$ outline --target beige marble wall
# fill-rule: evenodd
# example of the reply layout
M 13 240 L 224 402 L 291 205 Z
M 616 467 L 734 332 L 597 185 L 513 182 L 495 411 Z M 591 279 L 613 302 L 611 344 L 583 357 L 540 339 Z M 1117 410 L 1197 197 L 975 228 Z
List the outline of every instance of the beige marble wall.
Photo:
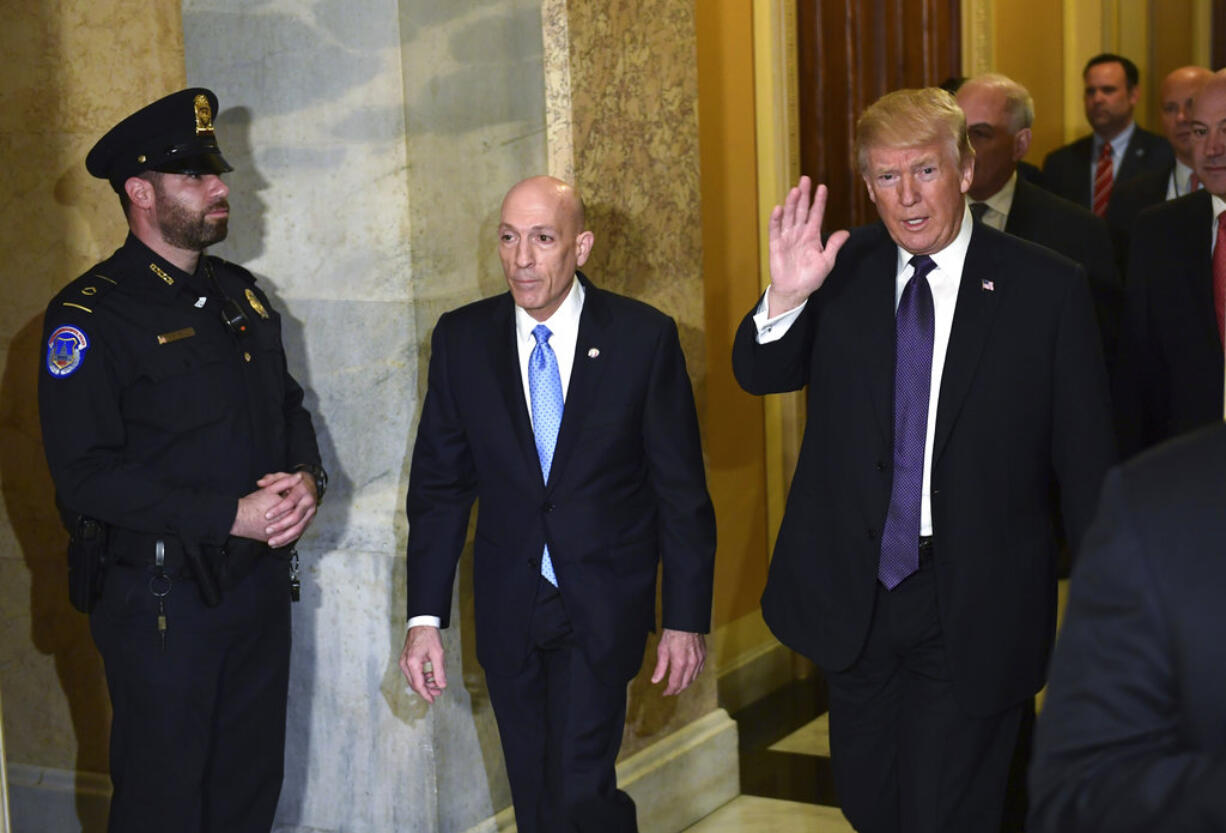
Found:
M 0 167 L 3 186 L 0 190 L 0 295 L 0 490 L 0 676 L 10 780 L 35 767 L 105 772 L 109 712 L 101 666 L 90 640 L 86 619 L 67 603 L 63 564 L 66 539 L 53 506 L 53 491 L 43 458 L 35 396 L 44 306 L 56 290 L 121 243 L 126 229 L 116 198 L 106 183 L 90 178 L 84 168 L 85 152 L 107 128 L 140 105 L 184 85 L 183 47 L 178 0 L 92 0 L 88 3 L 28 3 L 21 0 L 1 0 L 0 54 L 6 56 L 0 74 Z
M 584 271 L 600 286 L 644 300 L 676 318 L 704 426 L 707 410 L 697 105 L 698 95 L 694 9 L 691 0 L 545 0 L 542 11 L 546 43 L 546 106 L 551 173 L 574 180 L 585 197 L 590 228 L 596 231 L 596 245 Z M 715 677 L 708 672 L 680 698 L 662 698 L 649 679 L 654 663 L 654 639 L 639 676 L 632 682 L 622 759 L 716 708 Z

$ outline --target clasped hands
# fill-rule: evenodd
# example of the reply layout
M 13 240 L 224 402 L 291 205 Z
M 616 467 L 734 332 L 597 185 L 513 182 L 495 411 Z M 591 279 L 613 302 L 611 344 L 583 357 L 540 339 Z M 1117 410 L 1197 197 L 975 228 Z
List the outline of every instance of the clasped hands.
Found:
M 229 534 L 266 542 L 272 548 L 279 548 L 295 541 L 303 534 L 316 513 L 318 504 L 314 479 L 303 472 L 291 473 L 277 472 L 264 475 L 257 482 L 257 490 L 239 499 L 237 513 Z

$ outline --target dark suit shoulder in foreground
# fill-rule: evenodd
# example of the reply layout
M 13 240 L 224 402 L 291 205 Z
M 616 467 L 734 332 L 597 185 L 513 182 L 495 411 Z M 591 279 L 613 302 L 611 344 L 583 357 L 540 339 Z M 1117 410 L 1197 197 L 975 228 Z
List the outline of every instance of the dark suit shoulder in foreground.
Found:
M 1031 779 L 1032 808 L 1028 830 L 1037 832 L 1120 833 L 1163 831 L 1218 831 L 1226 829 L 1226 723 L 1221 719 L 1226 696 L 1226 640 L 1220 639 L 1226 620 L 1221 591 L 1226 582 L 1226 428 L 1216 425 L 1153 450 L 1111 473 L 1107 480 L 1099 511 L 1073 576 L 1067 614 L 1053 660 L 1047 697 L 1039 720 Z

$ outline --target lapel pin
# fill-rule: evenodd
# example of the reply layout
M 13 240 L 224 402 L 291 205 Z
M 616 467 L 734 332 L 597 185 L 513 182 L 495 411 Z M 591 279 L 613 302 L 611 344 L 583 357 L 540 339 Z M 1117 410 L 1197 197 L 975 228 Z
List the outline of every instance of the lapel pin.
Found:
M 587 355 L 590 358 L 597 358 L 600 354 L 600 349 L 593 347 L 588 350 Z
M 994 291 L 994 282 L 990 280 L 986 279 L 982 279 L 981 284 L 982 289 L 989 292 Z

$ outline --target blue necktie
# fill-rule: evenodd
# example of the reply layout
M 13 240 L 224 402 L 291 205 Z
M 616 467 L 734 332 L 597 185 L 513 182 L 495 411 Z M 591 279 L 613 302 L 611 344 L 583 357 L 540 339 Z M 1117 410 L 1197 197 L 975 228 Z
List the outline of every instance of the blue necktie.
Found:
M 916 255 L 909 262 L 915 271 L 903 289 L 896 315 L 896 360 L 894 390 L 894 463 L 891 499 L 882 537 L 878 577 L 887 588 L 892 589 L 918 569 L 919 539 L 925 444 L 927 430 L 934 336 L 934 304 L 927 276 L 936 265 L 928 255 Z
M 533 329 L 532 333 L 537 342 L 529 358 L 529 382 L 534 436 L 544 482 L 548 481 L 564 405 L 560 375 L 555 354 L 547 342 L 553 333 L 541 323 Z M 541 575 L 556 587 L 557 581 L 547 544 L 541 560 Z

